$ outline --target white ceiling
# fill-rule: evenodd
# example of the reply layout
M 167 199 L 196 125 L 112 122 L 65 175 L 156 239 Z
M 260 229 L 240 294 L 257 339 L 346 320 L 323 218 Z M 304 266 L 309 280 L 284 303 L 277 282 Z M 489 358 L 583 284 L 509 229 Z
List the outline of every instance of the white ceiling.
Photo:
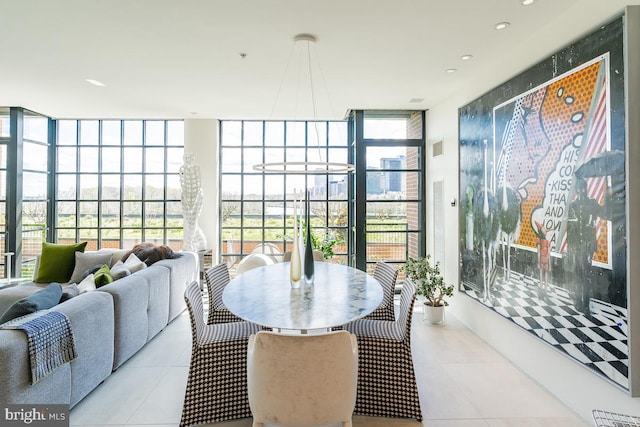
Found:
M 0 106 L 20 106 L 57 118 L 337 118 L 342 118 L 347 109 L 429 109 L 461 90 L 482 93 L 623 12 L 624 4 L 640 4 L 640 1 L 608 0 L 537 0 L 533 5 L 525 6 L 518 0 L 51 0 L 0 0 Z M 292 38 L 300 33 L 312 33 L 318 40 L 312 52 L 322 72 L 314 75 L 317 113 L 311 113 L 311 103 L 303 97 L 296 102 L 298 67 Z M 493 26 L 500 21 L 512 22 L 506 30 L 496 31 Z M 100 80 L 106 87 L 91 86 L 85 79 Z M 473 60 L 461 61 L 462 54 L 473 54 Z M 444 72 L 448 68 L 459 69 L 453 74 Z M 423 98 L 423 102 L 409 102 L 413 98 Z

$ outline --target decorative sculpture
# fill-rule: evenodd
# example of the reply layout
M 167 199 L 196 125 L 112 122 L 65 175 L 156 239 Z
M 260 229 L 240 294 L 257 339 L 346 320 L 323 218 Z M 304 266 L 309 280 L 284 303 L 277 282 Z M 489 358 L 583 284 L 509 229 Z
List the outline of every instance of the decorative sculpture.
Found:
M 194 251 L 205 250 L 207 246 L 206 238 L 202 230 L 197 223 L 202 210 L 203 198 L 203 191 L 201 187 L 201 178 L 200 169 L 198 165 L 194 163 L 195 154 L 184 152 L 184 162 L 179 171 L 182 194 L 183 230 L 183 250 L 188 251 Z

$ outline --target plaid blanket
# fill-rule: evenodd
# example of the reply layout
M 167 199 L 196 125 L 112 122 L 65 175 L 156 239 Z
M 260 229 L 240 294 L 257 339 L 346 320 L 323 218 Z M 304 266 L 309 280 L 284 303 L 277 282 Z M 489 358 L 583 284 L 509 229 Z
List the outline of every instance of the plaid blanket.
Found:
M 62 313 L 51 310 L 43 310 L 17 318 L 0 325 L 0 329 L 21 329 L 27 334 L 31 373 L 31 384 L 35 384 L 58 367 L 73 360 L 77 357 L 73 335 L 69 319 Z

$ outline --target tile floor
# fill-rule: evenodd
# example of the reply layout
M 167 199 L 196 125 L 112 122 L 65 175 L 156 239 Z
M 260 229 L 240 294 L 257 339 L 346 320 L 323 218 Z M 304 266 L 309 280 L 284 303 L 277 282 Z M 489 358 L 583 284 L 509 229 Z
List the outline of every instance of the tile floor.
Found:
M 412 426 L 445 427 L 585 427 L 591 425 L 581 420 L 568 408 L 461 324 L 452 314 L 448 314 L 446 326 L 430 326 L 422 323 L 422 314 L 416 311 L 412 327 L 412 347 L 424 419 L 422 423 L 417 421 L 354 416 L 354 427 L 408 427 Z M 188 313 L 184 313 L 114 373 L 71 411 L 70 422 L 72 426 L 177 426 L 179 422 L 189 364 L 191 340 Z M 251 419 L 214 424 L 217 427 L 251 427 Z

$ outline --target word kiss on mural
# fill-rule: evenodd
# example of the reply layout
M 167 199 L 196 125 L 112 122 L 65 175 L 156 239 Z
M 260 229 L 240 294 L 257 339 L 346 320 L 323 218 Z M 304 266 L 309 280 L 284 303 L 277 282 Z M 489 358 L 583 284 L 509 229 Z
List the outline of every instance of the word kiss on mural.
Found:
M 629 389 L 626 253 L 623 28 L 622 19 L 618 19 L 460 109 L 459 114 L 460 138 L 460 240 L 462 291 L 521 326 L 623 388 Z

